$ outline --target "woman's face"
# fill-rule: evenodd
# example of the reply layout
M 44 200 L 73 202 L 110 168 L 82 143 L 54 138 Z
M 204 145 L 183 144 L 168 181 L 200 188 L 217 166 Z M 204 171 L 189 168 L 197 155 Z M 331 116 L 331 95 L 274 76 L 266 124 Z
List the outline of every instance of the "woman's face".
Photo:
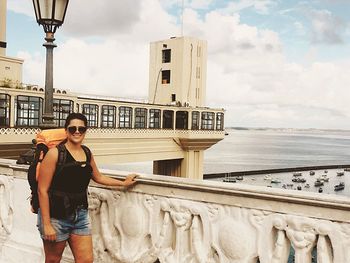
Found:
M 67 139 L 71 142 L 75 144 L 81 144 L 85 136 L 86 130 L 86 126 L 85 126 L 83 121 L 78 119 L 75 119 L 71 120 L 66 130 L 67 135 Z

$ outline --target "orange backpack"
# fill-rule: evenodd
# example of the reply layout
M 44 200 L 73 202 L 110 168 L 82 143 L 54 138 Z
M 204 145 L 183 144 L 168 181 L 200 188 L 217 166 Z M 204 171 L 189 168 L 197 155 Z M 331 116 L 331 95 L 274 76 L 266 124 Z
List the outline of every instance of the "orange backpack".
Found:
M 44 130 L 37 134 L 35 141 L 35 150 L 33 162 L 29 166 L 27 177 L 31 190 L 30 202 L 32 207 L 32 212 L 37 214 L 38 210 L 39 204 L 37 189 L 38 191 L 38 179 L 40 167 L 41 163 L 49 149 L 53 148 L 57 146 L 62 143 L 64 143 L 67 137 L 66 132 L 64 128 L 60 128 L 58 129 L 50 129 Z M 65 162 L 65 151 L 63 147 L 58 147 L 59 151 L 58 160 L 58 165 Z

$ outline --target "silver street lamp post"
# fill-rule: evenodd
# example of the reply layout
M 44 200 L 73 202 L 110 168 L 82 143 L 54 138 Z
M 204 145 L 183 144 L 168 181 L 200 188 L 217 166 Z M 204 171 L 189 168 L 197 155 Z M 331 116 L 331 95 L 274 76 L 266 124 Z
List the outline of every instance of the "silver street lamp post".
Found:
M 53 50 L 56 46 L 55 41 L 54 34 L 57 28 L 63 24 L 69 0 L 33 0 L 33 2 L 36 18 L 38 24 L 43 26 L 44 31 L 46 34 L 45 40 L 47 41 L 43 45 L 46 49 L 46 64 L 45 85 L 44 112 L 42 116 L 42 121 L 40 127 L 44 129 L 48 128 L 52 128 L 56 127 L 54 122 L 53 107 Z

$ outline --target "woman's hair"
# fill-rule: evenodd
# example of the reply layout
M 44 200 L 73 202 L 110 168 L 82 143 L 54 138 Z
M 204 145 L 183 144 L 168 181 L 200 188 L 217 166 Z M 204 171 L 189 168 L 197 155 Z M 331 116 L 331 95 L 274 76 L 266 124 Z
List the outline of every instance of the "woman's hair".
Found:
M 65 121 L 65 125 L 64 126 L 66 130 L 71 121 L 72 120 L 76 119 L 81 120 L 83 121 L 85 126 L 87 127 L 87 120 L 86 116 L 80 113 L 70 113 L 67 117 Z

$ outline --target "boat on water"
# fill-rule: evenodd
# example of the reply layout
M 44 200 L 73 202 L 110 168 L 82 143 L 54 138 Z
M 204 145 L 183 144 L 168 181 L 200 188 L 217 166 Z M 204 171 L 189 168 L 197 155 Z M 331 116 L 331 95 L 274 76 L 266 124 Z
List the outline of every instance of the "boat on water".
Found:
M 317 179 L 320 180 L 324 182 L 329 182 L 329 176 L 328 178 L 327 174 L 323 174 L 322 176 Z
M 294 171 L 293 176 L 302 176 L 302 172 L 295 172 Z
M 281 183 L 281 181 L 277 179 L 273 179 L 272 178 L 271 183 L 275 183 L 276 184 Z
M 310 176 L 311 176 L 315 175 L 315 171 L 311 171 L 309 172 Z
M 323 180 L 321 180 L 317 179 L 314 184 L 315 187 L 321 186 L 325 185 L 324 184 Z
M 306 179 L 304 178 L 294 178 L 293 177 L 292 182 L 303 183 L 307 182 L 306 181 Z
M 337 172 L 337 176 L 343 176 L 344 174 L 344 172 Z
M 334 186 L 334 191 L 336 191 L 343 190 L 345 187 L 345 183 L 344 182 L 340 182 L 340 183 Z

